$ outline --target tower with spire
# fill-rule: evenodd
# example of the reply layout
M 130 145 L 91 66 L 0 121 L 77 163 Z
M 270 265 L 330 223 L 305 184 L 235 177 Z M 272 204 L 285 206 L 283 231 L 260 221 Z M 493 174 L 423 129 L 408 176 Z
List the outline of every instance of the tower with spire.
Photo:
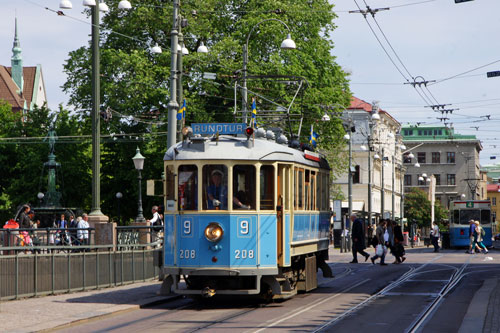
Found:
M 22 51 L 19 36 L 18 21 L 16 16 L 15 24 L 14 40 L 12 50 L 11 67 L 4 66 L 0 65 L 0 99 L 7 101 L 12 107 L 13 112 L 21 112 L 24 116 L 28 116 L 29 111 L 33 110 L 36 106 L 41 107 L 45 105 L 47 101 L 44 80 L 42 73 L 41 65 L 23 67 Z
M 24 84 L 23 71 L 22 51 L 18 35 L 18 29 L 17 16 L 15 19 L 15 33 L 13 46 L 12 50 L 13 54 L 11 59 L 12 73 L 12 79 L 19 88 L 18 93 L 21 97 L 23 93 Z

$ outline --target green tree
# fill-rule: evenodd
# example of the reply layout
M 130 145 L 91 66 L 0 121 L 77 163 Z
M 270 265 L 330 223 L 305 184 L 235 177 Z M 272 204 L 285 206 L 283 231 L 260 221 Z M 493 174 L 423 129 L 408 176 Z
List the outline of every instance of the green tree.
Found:
M 190 23 L 182 30 L 185 45 L 192 53 L 183 57 L 184 69 L 184 93 L 188 102 L 187 122 L 232 121 L 235 102 L 240 105 L 240 98 L 234 99 L 234 83 L 241 84 L 242 48 L 252 28 L 262 20 L 279 19 L 287 24 L 297 45 L 297 50 L 280 50 L 280 44 L 289 31 L 280 23 L 272 20 L 261 23 L 253 32 L 249 40 L 248 86 L 249 94 L 247 109 L 251 109 L 251 98 L 256 96 L 259 125 L 264 126 L 283 125 L 283 120 L 260 117 L 268 110 L 274 110 L 278 107 L 290 108 L 290 114 L 303 115 L 303 122 L 293 122 L 291 130 L 296 135 L 301 124 L 301 141 L 307 143 L 311 124 L 320 135 L 319 145 L 322 149 L 334 152 L 330 161 L 333 170 L 337 172 L 342 164 L 337 152 L 343 150 L 344 142 L 340 139 L 344 133 L 339 117 L 333 117 L 330 122 L 318 122 L 326 110 L 332 111 L 332 105 L 349 105 L 350 93 L 346 74 L 335 61 L 331 36 L 334 29 L 335 13 L 328 1 L 262 0 L 235 1 L 231 0 L 195 0 L 182 3 L 181 14 Z M 110 12 L 102 18 L 101 49 L 101 91 L 102 109 L 113 109 L 113 118 L 103 126 L 103 133 L 152 133 L 166 131 L 166 108 L 169 98 L 170 55 L 169 50 L 172 21 L 172 5 L 163 1 L 153 0 L 132 1 L 134 8 L 129 11 L 117 10 L 118 0 L 108 1 Z M 83 118 L 87 118 L 90 107 L 90 52 L 87 46 L 71 52 L 65 67 L 68 78 L 63 89 L 70 94 L 70 103 L 75 106 Z M 113 160 L 126 161 L 125 155 L 116 156 L 120 151 L 106 151 L 103 155 L 103 169 L 116 170 Z M 165 152 L 165 141 L 158 141 L 161 147 L 153 147 L 156 141 L 149 141 L 147 152 Z M 281 74 L 303 78 L 303 84 L 297 96 L 298 80 L 278 78 Z M 202 41 L 211 49 L 207 55 L 194 52 Z M 152 54 L 148 49 L 156 43 L 162 46 L 164 52 L 159 55 Z M 216 80 L 205 80 L 202 75 L 207 72 L 216 73 Z M 156 179 L 162 167 L 154 165 Z M 152 163 L 161 160 L 161 155 L 148 160 Z M 121 153 L 129 152 L 130 147 Z
M 409 223 L 416 222 L 419 228 L 426 227 L 430 227 L 431 213 L 431 203 L 425 191 L 417 188 L 412 188 L 405 195 L 404 207 L 405 215 Z M 439 200 L 435 200 L 434 220 L 440 224 L 448 218 L 448 213 Z

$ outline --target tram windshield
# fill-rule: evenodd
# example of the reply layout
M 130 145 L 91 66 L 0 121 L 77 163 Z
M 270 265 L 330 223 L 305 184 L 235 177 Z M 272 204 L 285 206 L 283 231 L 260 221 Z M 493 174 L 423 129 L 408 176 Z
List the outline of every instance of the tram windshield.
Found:
M 485 209 L 482 210 L 478 209 L 461 209 L 454 211 L 454 223 L 458 223 L 462 225 L 468 225 L 470 220 L 480 221 L 481 224 L 490 224 L 490 211 Z
M 228 179 L 228 173 L 226 165 L 205 165 L 203 168 L 203 178 L 204 192 L 203 209 L 214 210 L 228 210 L 228 189 L 227 185 Z
M 233 209 L 256 209 L 255 186 L 255 167 L 252 165 L 235 165 L 233 168 Z

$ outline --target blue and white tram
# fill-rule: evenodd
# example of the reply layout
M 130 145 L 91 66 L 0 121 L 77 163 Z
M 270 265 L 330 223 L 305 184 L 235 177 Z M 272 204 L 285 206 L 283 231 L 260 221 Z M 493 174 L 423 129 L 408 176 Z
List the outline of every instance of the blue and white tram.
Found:
M 328 205 L 330 168 L 326 160 L 316 153 L 294 149 L 263 137 L 254 139 L 251 135 L 252 129 L 246 129 L 239 123 L 242 136 L 227 135 L 185 137 L 184 141 L 170 148 L 164 156 L 165 184 L 165 205 L 164 282 L 163 289 L 181 294 L 212 296 L 216 294 L 263 294 L 277 298 L 291 297 L 299 291 L 309 291 L 317 287 L 317 268 L 321 268 L 324 276 L 331 277 L 332 273 L 325 261 L 328 257 L 329 209 Z
M 492 232 L 491 209 L 490 201 L 479 201 L 467 200 L 465 201 L 454 201 L 450 203 L 450 245 L 453 247 L 460 247 L 469 246 L 469 240 L 470 234 L 469 221 L 471 220 L 480 221 L 481 226 L 485 231 L 485 235 L 483 238 L 484 245 L 488 247 L 492 245 Z

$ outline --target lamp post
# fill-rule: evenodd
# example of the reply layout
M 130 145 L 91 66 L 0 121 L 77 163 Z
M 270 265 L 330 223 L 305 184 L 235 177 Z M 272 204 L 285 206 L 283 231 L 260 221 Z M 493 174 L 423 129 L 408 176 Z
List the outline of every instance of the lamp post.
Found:
M 247 78 L 248 51 L 248 46 L 250 37 L 252 33 L 261 23 L 269 21 L 275 21 L 279 22 L 286 27 L 289 32 L 286 39 L 281 43 L 281 49 L 296 49 L 296 44 L 291 38 L 290 32 L 290 28 L 282 21 L 278 19 L 271 18 L 269 19 L 265 19 L 253 26 L 246 39 L 246 42 L 243 47 L 243 71 L 242 94 L 242 107 L 244 118 L 245 123 L 247 123 Z
M 177 102 L 177 65 L 178 33 L 180 0 L 173 0 L 173 23 L 171 33 L 171 64 L 170 87 L 170 100 L 168 104 L 168 122 L 167 145 L 167 150 L 176 143 L 177 121 L 176 115 L 179 105 Z
M 378 101 L 372 101 L 371 121 L 369 123 L 369 130 L 370 130 L 368 138 L 368 219 L 370 226 L 372 223 L 371 219 L 372 215 L 372 178 L 371 157 L 372 144 L 373 132 L 373 128 L 374 122 L 380 120 L 380 116 L 378 113 L 379 109 L 379 105 Z
M 124 195 L 120 192 L 118 192 L 116 193 L 117 205 L 117 210 L 118 220 L 119 224 L 121 224 L 121 220 L 120 207 L 120 203 L 121 199 L 123 196 Z
M 99 11 L 108 12 L 108 7 L 103 1 L 96 5 L 96 0 L 84 0 L 82 5 L 90 7 L 91 13 L 92 30 L 91 37 L 92 65 L 92 74 L 91 78 L 92 86 L 91 92 L 92 106 L 91 116 L 92 128 L 92 200 L 91 211 L 89 214 L 89 219 L 94 222 L 107 222 L 109 218 L 101 212 L 100 203 L 100 113 L 100 73 L 99 42 L 100 38 L 99 25 Z M 72 4 L 70 0 L 62 0 L 58 6 L 62 9 L 72 9 Z M 121 0 L 119 4 L 118 8 L 123 9 L 131 9 L 129 1 Z
M 135 168 L 138 172 L 138 205 L 138 214 L 136 218 L 136 222 L 145 222 L 145 219 L 143 215 L 142 202 L 141 180 L 142 180 L 141 172 L 143 169 L 145 157 L 140 154 L 140 150 L 137 146 L 136 153 L 136 154 L 132 159 L 134 163 Z

